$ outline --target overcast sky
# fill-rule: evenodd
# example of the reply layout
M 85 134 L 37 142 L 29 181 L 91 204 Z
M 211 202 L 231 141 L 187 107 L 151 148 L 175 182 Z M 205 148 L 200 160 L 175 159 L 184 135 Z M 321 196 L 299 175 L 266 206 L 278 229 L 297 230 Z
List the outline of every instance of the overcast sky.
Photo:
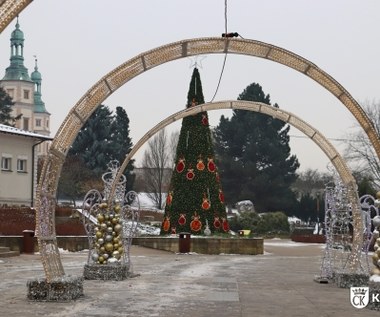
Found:
M 141 53 L 166 44 L 186 39 L 219 36 L 225 31 L 224 0 L 194 0 L 190 1 L 170 0 L 155 1 L 99 0 L 35 0 L 20 14 L 19 23 L 25 37 L 24 54 L 26 67 L 32 72 L 34 65 L 33 55 L 37 55 L 39 68 L 43 78 L 42 87 L 42 97 L 51 116 L 53 136 L 70 110 L 92 85 L 117 66 Z M 380 43 L 378 33 L 380 29 L 380 1 L 376 0 L 308 0 L 270 0 L 264 1 L 242 0 L 229 0 L 227 12 L 228 32 L 237 32 L 246 39 L 254 39 L 285 48 L 313 62 L 336 79 L 360 104 L 380 100 Z M 252 82 L 258 82 L 263 88 L 264 92 L 270 94 L 272 103 L 278 103 L 281 108 L 295 114 L 316 128 L 328 138 L 343 138 L 354 123 L 353 116 L 334 96 L 309 78 L 285 66 L 259 58 L 229 54 L 219 90 L 214 101 L 234 99 Z M 184 108 L 194 61 L 186 58 L 167 63 L 148 71 L 132 80 L 111 95 L 104 103 L 113 109 L 117 106 L 124 106 L 131 121 L 131 136 L 134 143 L 156 124 L 168 116 Z M 292 152 L 298 156 L 302 170 L 309 168 L 325 170 L 328 160 L 321 150 L 309 139 L 291 137 Z M 215 92 L 225 56 L 212 54 L 198 59 L 205 100 L 210 101 Z M 10 50 L 10 35 L 16 25 L 13 20 L 0 36 L 0 70 L 3 76 L 9 64 Z M 229 111 L 209 112 L 211 125 L 217 125 L 221 114 L 231 115 Z M 299 136 L 303 134 L 293 128 L 289 134 Z M 343 148 L 339 142 L 332 142 L 341 152 Z M 178 129 L 181 124 L 174 124 L 171 129 Z

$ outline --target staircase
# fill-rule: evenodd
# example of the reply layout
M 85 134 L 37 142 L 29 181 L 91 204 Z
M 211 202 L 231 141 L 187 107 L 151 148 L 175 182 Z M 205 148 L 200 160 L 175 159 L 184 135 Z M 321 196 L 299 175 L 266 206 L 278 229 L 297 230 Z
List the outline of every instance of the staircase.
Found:
M 18 256 L 20 255 L 19 251 L 11 251 L 9 248 L 9 247 L 0 246 L 0 258 L 12 257 L 13 256 Z

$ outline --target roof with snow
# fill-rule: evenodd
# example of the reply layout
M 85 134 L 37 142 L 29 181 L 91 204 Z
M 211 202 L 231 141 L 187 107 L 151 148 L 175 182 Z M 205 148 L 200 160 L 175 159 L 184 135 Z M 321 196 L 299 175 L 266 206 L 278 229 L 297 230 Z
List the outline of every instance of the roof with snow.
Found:
M 0 133 L 10 134 L 28 137 L 35 138 L 43 140 L 52 140 L 53 138 L 49 136 L 43 135 L 29 131 L 23 130 L 13 127 L 1 124 L 0 125 Z

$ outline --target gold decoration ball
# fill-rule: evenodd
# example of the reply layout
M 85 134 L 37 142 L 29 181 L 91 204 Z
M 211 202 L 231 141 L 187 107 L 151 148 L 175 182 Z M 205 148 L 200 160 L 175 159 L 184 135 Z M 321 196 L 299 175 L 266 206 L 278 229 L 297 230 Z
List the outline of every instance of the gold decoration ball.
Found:
M 116 242 L 113 246 L 114 250 L 117 250 L 119 248 L 119 244 L 117 243 Z
M 380 192 L 379 190 L 376 194 L 376 198 L 380 199 Z
M 104 234 L 100 231 L 97 231 L 96 234 L 96 236 L 98 239 L 102 237 L 103 235 Z
M 119 238 L 118 237 L 114 237 L 113 240 L 114 243 L 118 243 L 119 242 Z
M 121 259 L 119 258 L 121 257 L 119 252 L 117 251 L 113 251 L 112 256 L 117 259 Z
M 105 215 L 105 219 L 107 222 L 110 218 L 108 214 Z
M 111 223 L 114 225 L 116 225 L 119 221 L 120 220 L 116 217 L 114 218 L 112 218 Z
M 379 260 L 379 255 L 375 253 L 372 255 L 373 264 L 376 265 L 377 265 L 377 263 Z
M 380 275 L 380 268 L 376 267 L 373 267 L 371 271 L 372 275 Z
M 99 256 L 98 260 L 101 265 L 104 261 L 104 257 L 103 256 Z
M 104 218 L 103 214 L 98 214 L 97 217 L 97 219 L 99 222 L 100 223 L 104 222 L 105 218 Z
M 121 254 L 123 254 L 124 250 L 122 246 L 121 248 L 119 245 L 118 252 Z
M 108 252 L 112 252 L 113 250 L 113 244 L 111 243 L 107 243 L 105 246 L 105 250 Z
M 99 248 L 100 252 L 103 253 L 106 251 L 104 246 L 103 246 Z
M 107 208 L 108 204 L 107 206 L 107 203 L 102 203 L 98 206 L 103 209 Z
M 123 227 L 119 224 L 116 224 L 114 228 L 115 232 L 119 232 L 117 233 L 121 232 L 122 228 Z
M 121 209 L 120 205 L 116 205 L 114 208 L 114 211 L 117 213 L 119 213 Z

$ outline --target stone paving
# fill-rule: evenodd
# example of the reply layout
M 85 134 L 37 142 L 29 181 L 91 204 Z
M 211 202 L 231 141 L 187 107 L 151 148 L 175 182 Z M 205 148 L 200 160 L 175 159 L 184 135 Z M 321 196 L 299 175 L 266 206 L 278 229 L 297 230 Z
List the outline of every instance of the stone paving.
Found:
M 265 254 L 256 256 L 226 255 L 177 254 L 133 246 L 131 252 L 133 272 L 139 276 L 121 281 L 84 281 L 84 297 L 72 302 L 33 302 L 26 299 L 26 280 L 44 276 L 41 262 L 38 255 L 24 255 L 0 260 L 0 316 L 24 317 L 29 316 L 59 317 L 66 316 L 84 317 L 97 316 L 109 317 L 114 316 L 161 316 L 170 317 L 187 316 L 206 317 L 299 316 L 315 317 L 320 316 L 348 317 L 355 316 L 380 316 L 379 312 L 366 309 L 357 309 L 351 306 L 349 299 L 349 290 L 339 288 L 334 284 L 320 284 L 313 281 L 314 276 L 319 274 L 322 249 L 323 245 L 291 243 L 281 240 L 265 240 Z M 87 259 L 86 252 L 61 254 L 66 275 L 81 275 Z

